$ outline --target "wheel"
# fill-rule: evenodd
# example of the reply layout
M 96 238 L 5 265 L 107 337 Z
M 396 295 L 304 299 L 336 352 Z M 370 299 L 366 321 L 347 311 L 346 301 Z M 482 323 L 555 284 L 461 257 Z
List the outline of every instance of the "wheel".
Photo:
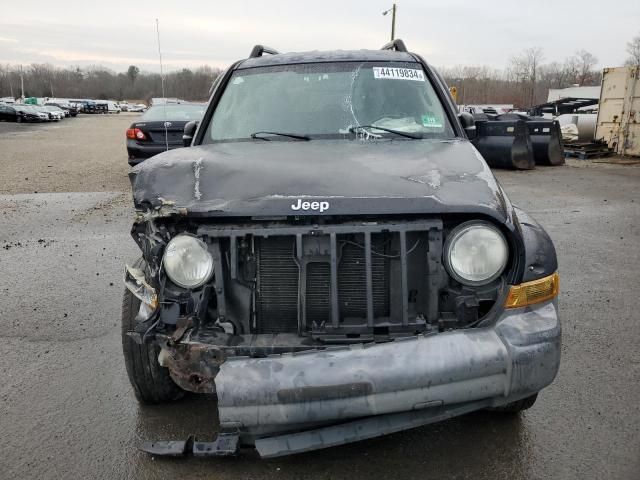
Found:
M 129 290 L 125 288 L 122 304 L 122 342 L 125 364 L 129 379 L 139 402 L 146 404 L 154 404 L 176 400 L 184 396 L 184 391 L 177 386 L 170 377 L 168 369 L 158 364 L 158 356 L 161 348 L 154 344 L 138 344 L 126 333 L 134 330 L 137 315 L 141 302 Z M 133 265 L 138 268 L 144 268 L 144 261 L 140 259 Z
M 504 405 L 500 407 L 496 407 L 491 409 L 492 411 L 508 413 L 517 413 L 528 409 L 532 407 L 536 401 L 538 394 L 537 393 L 530 396 L 514 402 Z
M 23 120 L 22 116 L 17 116 L 17 120 L 16 118 L 17 123 L 22 123 Z

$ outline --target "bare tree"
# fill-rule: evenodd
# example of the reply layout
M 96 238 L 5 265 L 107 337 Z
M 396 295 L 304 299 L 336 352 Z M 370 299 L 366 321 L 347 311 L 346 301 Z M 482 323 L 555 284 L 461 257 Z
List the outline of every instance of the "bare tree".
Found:
M 522 88 L 521 105 L 533 106 L 536 102 L 536 87 L 538 79 L 539 70 L 543 57 L 543 50 L 538 47 L 533 47 L 525 50 L 520 54 L 512 57 L 509 64 L 509 70 L 514 77 L 517 83 L 521 84 Z
M 577 72 L 576 83 L 583 85 L 591 83 L 594 77 L 594 73 L 593 67 L 597 64 L 598 60 L 593 54 L 585 50 L 576 51 L 575 57 L 577 66 Z
M 569 74 L 565 65 L 561 64 L 558 62 L 552 62 L 551 64 L 540 66 L 540 81 L 548 88 L 562 88 L 566 87 L 569 81 Z
M 640 34 L 634 37 L 630 42 L 627 42 L 626 50 L 629 55 L 628 60 L 627 58 L 626 64 L 630 66 L 640 65 Z

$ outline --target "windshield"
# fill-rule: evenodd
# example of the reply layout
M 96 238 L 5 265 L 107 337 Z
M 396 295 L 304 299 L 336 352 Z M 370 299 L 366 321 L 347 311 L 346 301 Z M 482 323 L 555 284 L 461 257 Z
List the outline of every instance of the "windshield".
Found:
M 193 104 L 171 104 L 169 105 L 159 105 L 150 107 L 142 116 L 140 121 L 162 121 L 166 120 L 179 121 L 186 121 L 201 120 L 207 105 Z
M 297 134 L 315 139 L 324 138 L 351 138 L 355 135 L 368 138 L 404 138 L 392 131 L 410 133 L 412 138 L 451 138 L 455 136 L 441 104 L 420 64 L 405 62 L 341 62 L 271 66 L 235 71 L 229 81 L 215 111 L 203 143 L 248 140 L 257 132 Z M 296 141 L 292 137 L 277 136 L 278 140 Z M 376 125 L 387 131 L 375 129 Z M 275 135 L 267 138 L 276 140 Z

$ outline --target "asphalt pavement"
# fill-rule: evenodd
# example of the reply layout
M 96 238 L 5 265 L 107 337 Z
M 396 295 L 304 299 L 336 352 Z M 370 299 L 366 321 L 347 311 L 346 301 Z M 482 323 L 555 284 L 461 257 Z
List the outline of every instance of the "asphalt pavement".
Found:
M 107 187 L 126 184 L 126 159 L 123 140 L 116 138 L 115 131 L 124 131 L 131 118 L 81 118 L 62 121 L 59 128 L 41 126 L 17 132 L 0 128 L 0 387 L 0 478 L 41 479 L 191 479 L 334 478 L 436 479 L 640 479 L 640 333 L 637 300 L 640 295 L 640 166 L 575 162 L 563 167 L 539 168 L 530 172 L 496 172 L 512 201 L 532 213 L 550 233 L 558 251 L 561 279 L 560 302 L 563 326 L 563 356 L 558 379 L 541 393 L 535 406 L 517 417 L 481 412 L 378 439 L 284 458 L 261 461 L 252 451 L 227 459 L 158 459 L 139 452 L 136 447 L 144 440 L 185 438 L 193 433 L 206 440 L 216 436 L 215 398 L 192 395 L 177 403 L 153 407 L 137 405 L 127 379 L 121 351 L 120 308 L 124 264 L 137 258 L 137 248 L 129 234 L 132 218 L 129 191 Z M 68 185 L 63 173 L 46 177 L 48 166 L 62 158 L 71 178 L 80 178 L 89 160 L 79 132 L 88 125 L 98 129 L 102 120 L 111 143 L 90 145 L 120 155 L 106 175 L 103 191 L 85 189 L 101 179 L 90 178 L 63 192 L 60 185 Z M 47 161 L 30 162 L 51 136 L 64 136 L 46 155 Z M 15 173 L 16 155 L 24 159 L 24 177 Z M 38 178 L 38 193 L 34 193 L 26 178 Z M 6 188 L 7 165 L 12 166 L 10 188 Z

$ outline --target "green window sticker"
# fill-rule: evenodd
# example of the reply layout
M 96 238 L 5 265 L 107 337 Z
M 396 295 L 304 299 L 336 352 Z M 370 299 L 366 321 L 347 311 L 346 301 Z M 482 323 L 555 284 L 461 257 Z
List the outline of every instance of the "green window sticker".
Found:
M 432 128 L 442 128 L 443 126 L 441 121 L 435 115 L 430 112 L 429 112 L 421 116 L 422 125 L 425 127 Z

